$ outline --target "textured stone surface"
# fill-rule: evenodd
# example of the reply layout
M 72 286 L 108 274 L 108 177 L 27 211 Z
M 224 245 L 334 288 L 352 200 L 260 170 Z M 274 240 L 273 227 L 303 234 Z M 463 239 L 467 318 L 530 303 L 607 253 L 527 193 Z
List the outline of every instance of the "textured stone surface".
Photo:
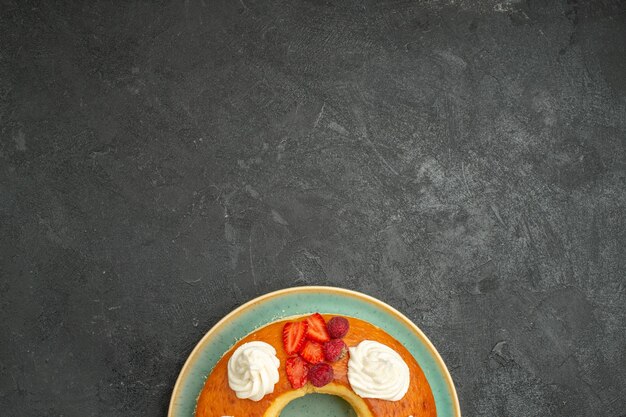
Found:
M 4 2 L 0 19 L 0 400 L 3 416 L 164 416 L 177 373 L 195 343 L 217 320 L 242 302 L 268 291 L 294 285 L 323 284 L 342 286 L 372 294 L 402 310 L 427 333 L 451 368 L 465 416 L 622 416 L 626 411 L 626 141 L 626 8 L 623 2 L 410 1 L 296 2 L 182 0 L 175 2 L 94 2 L 82 6 L 52 2 Z

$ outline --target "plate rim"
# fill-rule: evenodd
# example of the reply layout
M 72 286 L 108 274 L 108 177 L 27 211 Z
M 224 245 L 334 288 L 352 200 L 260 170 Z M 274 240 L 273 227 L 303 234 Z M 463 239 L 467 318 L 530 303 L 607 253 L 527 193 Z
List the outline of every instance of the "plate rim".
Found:
M 416 334 L 434 358 L 437 365 L 443 376 L 451 398 L 455 417 L 461 417 L 460 404 L 454 383 L 448 369 L 439 353 L 430 340 L 419 327 L 400 311 L 388 304 L 372 296 L 353 290 L 341 287 L 325 286 L 295 286 L 281 289 L 263 294 L 244 303 L 227 314 L 206 332 L 189 354 L 179 373 L 173 388 L 169 403 L 167 417 L 174 417 L 174 402 L 180 395 L 181 386 L 192 366 L 198 359 L 198 353 L 208 342 L 213 333 L 217 332 L 228 321 L 250 307 L 268 299 L 292 293 L 323 292 L 332 292 L 365 300 L 376 305 L 389 312 Z

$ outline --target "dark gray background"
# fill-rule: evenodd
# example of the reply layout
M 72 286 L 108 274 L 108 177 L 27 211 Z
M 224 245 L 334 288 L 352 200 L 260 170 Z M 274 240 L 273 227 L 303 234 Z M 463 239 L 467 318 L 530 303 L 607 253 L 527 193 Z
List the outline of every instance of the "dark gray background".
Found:
M 0 20 L 0 236 L 0 413 L 4 416 L 163 416 L 179 369 L 195 343 L 218 319 L 243 302 L 273 289 L 306 284 L 336 285 L 366 292 L 402 310 L 426 332 L 451 368 L 465 416 L 626 416 L 626 168 L 626 19 L 624 2 L 486 1 L 252 1 L 181 0 L 176 2 L 92 2 L 84 5 L 55 2 L 4 2 Z

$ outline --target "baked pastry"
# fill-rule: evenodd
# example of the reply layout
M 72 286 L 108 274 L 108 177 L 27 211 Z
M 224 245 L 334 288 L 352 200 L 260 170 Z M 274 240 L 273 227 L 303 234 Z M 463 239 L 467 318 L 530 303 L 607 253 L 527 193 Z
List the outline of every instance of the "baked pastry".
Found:
M 436 413 L 434 398 L 426 377 L 417 362 L 405 347 L 382 329 L 368 322 L 352 317 L 337 317 L 317 314 L 277 321 L 254 331 L 236 343 L 218 362 L 207 378 L 196 405 L 195 417 L 278 417 L 282 409 L 294 399 L 313 392 L 339 396 L 352 406 L 359 417 L 435 417 Z

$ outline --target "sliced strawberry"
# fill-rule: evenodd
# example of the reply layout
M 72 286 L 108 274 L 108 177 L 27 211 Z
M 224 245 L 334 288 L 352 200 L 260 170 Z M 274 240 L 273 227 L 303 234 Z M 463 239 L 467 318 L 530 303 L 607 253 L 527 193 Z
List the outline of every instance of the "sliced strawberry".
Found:
M 330 337 L 327 329 L 325 320 L 318 312 L 306 318 L 306 322 L 308 323 L 307 336 L 308 339 L 323 343 L 330 340 Z
M 294 356 L 296 357 L 291 357 L 286 360 L 285 364 L 287 376 L 292 388 L 296 389 L 300 388 L 306 384 L 309 369 L 309 365 L 301 358 L 298 356 Z
M 306 321 L 302 321 L 298 322 L 289 322 L 284 325 L 283 330 L 283 344 L 285 351 L 288 355 L 292 355 L 299 352 L 304 344 L 308 325 Z
M 316 364 L 324 361 L 324 355 L 323 348 L 321 344 L 310 340 L 307 340 L 304 345 L 300 353 L 301 357 L 311 364 Z

